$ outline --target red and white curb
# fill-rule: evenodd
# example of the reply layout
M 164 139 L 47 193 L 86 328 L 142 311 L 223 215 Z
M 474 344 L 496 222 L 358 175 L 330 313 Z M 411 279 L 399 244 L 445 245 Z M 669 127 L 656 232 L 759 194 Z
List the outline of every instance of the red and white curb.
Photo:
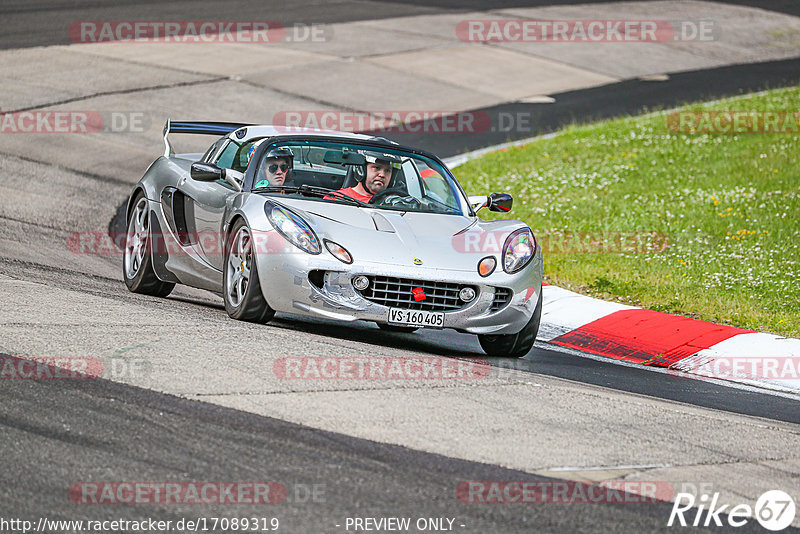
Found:
M 601 300 L 572 292 L 555 286 L 545 285 L 543 289 L 543 304 L 541 324 L 537 340 L 554 345 L 630 363 L 662 368 L 678 376 L 716 379 L 789 392 L 800 392 L 800 339 L 787 338 Z

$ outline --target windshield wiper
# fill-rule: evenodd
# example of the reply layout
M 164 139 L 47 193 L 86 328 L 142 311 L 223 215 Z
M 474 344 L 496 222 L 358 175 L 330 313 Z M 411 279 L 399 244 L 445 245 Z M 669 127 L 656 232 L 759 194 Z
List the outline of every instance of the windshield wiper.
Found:
M 453 214 L 460 214 L 460 210 L 444 203 L 430 196 L 426 195 L 422 198 L 428 203 L 429 203 L 429 207 L 434 207 L 430 204 L 435 204 L 444 208 L 443 212 Z
M 368 204 L 346 195 L 338 191 L 318 186 L 314 186 L 307 184 L 305 184 L 299 187 L 301 194 L 312 196 L 331 196 L 338 200 L 344 200 L 360 206 L 368 206 Z
M 346 195 L 336 190 L 306 184 L 299 186 L 270 186 L 255 188 L 251 191 L 256 193 L 261 192 L 279 192 L 298 193 L 302 195 L 307 196 L 323 198 L 327 196 L 333 197 L 336 200 L 342 200 L 356 206 L 369 207 L 370 205 Z
M 257 193 L 262 192 L 277 192 L 286 191 L 294 193 L 299 192 L 300 188 L 296 186 L 261 186 L 261 187 L 252 188 L 251 192 Z

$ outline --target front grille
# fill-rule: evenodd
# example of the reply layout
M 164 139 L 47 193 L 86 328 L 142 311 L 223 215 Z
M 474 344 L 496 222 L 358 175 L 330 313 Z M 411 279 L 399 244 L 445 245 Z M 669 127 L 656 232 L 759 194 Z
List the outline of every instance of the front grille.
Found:
M 494 297 L 490 308 L 490 312 L 498 311 L 503 308 L 511 301 L 512 295 L 512 290 L 508 288 L 496 287 Z
M 389 307 L 405 309 L 431 311 L 452 311 L 461 309 L 474 302 L 478 297 L 478 287 L 470 285 L 381 276 L 368 276 L 370 283 L 369 287 L 359 293 L 368 300 L 374 303 Z M 461 289 L 469 286 L 476 291 L 476 297 L 470 302 L 462 302 L 458 296 Z M 426 298 L 417 302 L 412 291 L 416 288 L 422 288 Z

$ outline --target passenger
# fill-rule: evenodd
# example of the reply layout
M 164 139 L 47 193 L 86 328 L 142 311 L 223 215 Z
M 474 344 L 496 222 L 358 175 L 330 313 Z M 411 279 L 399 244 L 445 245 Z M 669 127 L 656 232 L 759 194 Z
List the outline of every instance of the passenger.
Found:
M 277 147 L 269 150 L 261 164 L 257 172 L 258 179 L 254 187 L 280 186 L 284 185 L 289 186 L 293 185 L 291 174 L 293 166 L 293 152 L 287 147 Z M 250 149 L 255 151 L 255 145 Z
M 395 165 L 401 162 L 400 158 L 392 155 L 376 152 L 363 152 L 366 160 L 366 165 L 360 169 L 356 169 L 356 177 L 359 181 L 355 186 L 341 189 L 335 192 L 363 202 L 368 203 L 373 196 L 387 189 L 392 178 Z M 337 195 L 328 195 L 325 199 L 335 199 Z

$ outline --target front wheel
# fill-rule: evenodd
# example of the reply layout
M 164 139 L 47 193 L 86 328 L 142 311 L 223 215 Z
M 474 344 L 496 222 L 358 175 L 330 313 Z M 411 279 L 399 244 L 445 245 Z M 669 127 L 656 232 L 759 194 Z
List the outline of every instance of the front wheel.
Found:
M 150 224 L 150 211 L 147 200 L 140 191 L 134 200 L 133 207 L 128 220 L 126 239 L 123 257 L 123 277 L 126 285 L 131 292 L 161 297 L 167 296 L 175 287 L 175 283 L 161 281 L 156 275 L 152 263 L 152 252 L 153 242 Z
M 270 320 L 274 316 L 275 312 L 267 303 L 262 294 L 253 247 L 252 235 L 244 220 L 239 219 L 233 226 L 226 245 L 226 256 L 223 274 L 223 295 L 226 311 L 230 317 L 239 320 L 264 323 Z
M 499 335 L 478 335 L 479 343 L 488 356 L 495 357 L 521 358 L 527 354 L 532 348 L 536 338 L 540 324 L 542 308 L 542 292 L 540 292 L 536 308 L 531 318 L 521 331 L 515 334 Z

